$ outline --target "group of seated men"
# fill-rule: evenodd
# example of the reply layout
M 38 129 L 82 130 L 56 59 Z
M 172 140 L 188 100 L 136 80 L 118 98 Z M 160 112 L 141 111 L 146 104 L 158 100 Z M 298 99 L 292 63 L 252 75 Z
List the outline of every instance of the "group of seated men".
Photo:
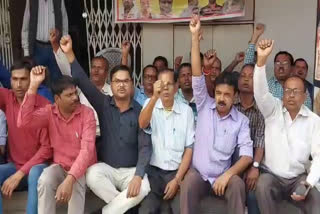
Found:
M 224 71 L 215 51 L 210 50 L 201 57 L 200 49 L 201 27 L 199 17 L 194 15 L 189 24 L 192 39 L 191 58 L 190 63 L 180 63 L 181 59 L 176 60 L 176 70 L 168 68 L 168 61 L 163 57 L 157 57 L 153 64 L 144 67 L 142 87 L 134 88 L 132 72 L 128 64 L 129 42 L 123 42 L 121 65 L 115 66 L 108 75 L 108 61 L 102 57 L 96 57 L 91 61 L 90 80 L 75 57 L 70 36 L 63 36 L 59 42 L 56 30 L 51 31 L 51 42 L 57 63 L 64 75 L 50 85 L 54 100 L 53 104 L 40 93 L 48 71 L 44 66 L 34 66 L 26 58 L 13 64 L 9 73 L 2 68 L 0 72 L 0 80 L 4 76 L 10 89 L 0 88 L 0 108 L 3 112 L 0 116 L 0 152 L 4 154 L 6 131 L 5 118 L 7 122 L 8 134 L 6 163 L 0 165 L 0 213 L 2 214 L 2 196 L 10 198 L 15 190 L 28 190 L 27 213 L 51 214 L 56 212 L 56 203 L 68 203 L 68 214 L 84 213 L 86 186 L 107 204 L 102 209 L 103 214 L 124 213 L 139 205 L 139 213 L 160 213 L 163 202 L 167 202 L 172 213 L 193 214 L 198 212 L 200 203 L 203 198 L 210 196 L 226 200 L 228 213 L 244 213 L 247 205 L 249 214 L 263 214 L 278 213 L 280 201 L 287 200 L 307 214 L 320 214 L 320 194 L 315 187 L 320 177 L 320 118 L 310 110 L 312 103 L 312 93 L 305 79 L 308 68 L 307 62 L 301 58 L 295 61 L 289 52 L 279 52 L 274 59 L 274 77 L 267 81 L 265 66 L 275 44 L 273 40 L 258 40 L 264 29 L 263 25 L 258 25 L 254 30 L 247 52 L 238 54 L 235 59 Z M 239 73 L 232 71 L 243 59 L 245 64 Z M 110 85 L 106 82 L 110 74 Z M 258 52 L 255 57 L 255 45 Z

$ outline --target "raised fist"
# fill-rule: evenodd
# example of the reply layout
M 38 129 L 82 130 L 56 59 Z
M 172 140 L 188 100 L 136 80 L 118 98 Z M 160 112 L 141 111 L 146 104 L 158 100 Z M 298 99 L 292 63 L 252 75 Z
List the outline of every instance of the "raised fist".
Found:
M 46 67 L 42 66 L 37 66 L 33 67 L 30 73 L 30 86 L 35 87 L 33 88 L 38 88 L 39 86 L 44 80 L 46 76 L 45 74 L 46 72 Z
M 235 57 L 235 61 L 238 63 L 242 62 L 243 61 L 245 57 L 245 53 L 243 52 L 238 52 Z
M 67 54 L 71 52 L 72 52 L 72 40 L 70 36 L 71 35 L 65 35 L 67 36 L 63 36 L 60 41 L 60 46 L 62 50 L 65 54 Z
M 209 50 L 204 54 L 204 67 L 207 69 L 211 69 L 215 60 L 216 60 L 216 51 L 213 49 Z
M 254 31 L 254 32 L 257 36 L 261 36 L 264 32 L 265 28 L 265 25 L 261 23 L 259 23 L 255 26 Z
M 257 47 L 257 51 L 258 57 L 268 57 L 271 53 L 273 48 L 274 40 L 267 39 L 263 39 L 265 40 L 261 40 L 258 44 Z
M 189 26 L 190 30 L 191 33 L 194 34 L 198 34 L 200 33 L 201 25 L 200 19 L 198 15 L 192 15 Z
M 51 43 L 56 43 L 60 42 L 58 40 L 60 35 L 60 31 L 58 29 L 54 28 L 50 30 L 50 37 L 49 39 Z
M 162 81 L 160 80 L 158 80 L 154 83 L 153 88 L 153 96 L 157 98 L 159 98 L 161 93 L 163 90 L 164 85 Z
M 123 52 L 129 53 L 128 52 L 130 51 L 131 45 L 129 41 L 128 40 L 124 40 L 122 43 L 121 47 L 122 51 Z

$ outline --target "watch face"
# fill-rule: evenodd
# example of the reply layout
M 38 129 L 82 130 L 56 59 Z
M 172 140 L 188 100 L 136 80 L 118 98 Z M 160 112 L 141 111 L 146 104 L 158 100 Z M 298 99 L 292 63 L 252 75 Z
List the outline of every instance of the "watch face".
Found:
M 259 167 L 259 163 L 258 162 L 254 162 L 253 165 L 254 167 L 258 168 Z

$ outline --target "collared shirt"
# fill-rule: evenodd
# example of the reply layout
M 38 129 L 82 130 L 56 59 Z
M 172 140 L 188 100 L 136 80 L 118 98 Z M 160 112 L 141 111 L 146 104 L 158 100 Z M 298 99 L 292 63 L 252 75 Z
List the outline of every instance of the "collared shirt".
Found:
M 1 64 L 0 67 L 0 82 L 2 82 L 5 87 L 9 89 L 10 87 L 11 89 L 11 74 L 5 67 L 1 68 Z M 37 93 L 42 96 L 46 98 L 52 103 L 54 102 L 54 99 L 52 94 L 50 90 L 43 84 L 41 84 L 38 89 Z
M 101 135 L 100 130 L 100 128 L 98 116 L 96 112 L 88 100 L 79 88 L 78 90 L 80 102 L 82 104 L 86 105 L 86 106 L 91 108 L 94 112 L 94 114 L 96 121 L 96 135 L 99 136 Z M 112 96 L 113 94 L 111 90 L 111 86 L 108 84 L 106 82 L 101 90 L 101 91 L 103 94 Z
M 253 146 L 256 148 L 264 148 L 264 135 L 265 127 L 264 118 L 262 114 L 258 108 L 255 101 L 254 102 L 252 106 L 246 109 L 242 106 L 240 100 L 235 104 L 235 106 L 239 112 L 243 113 L 244 115 L 248 117 L 249 121 L 250 133 L 251 138 L 253 142 Z
M 148 96 L 145 94 L 144 89 L 141 85 L 141 88 L 137 88 L 136 86 L 134 94 L 134 100 L 135 100 L 142 106 L 144 106 L 145 101 L 148 99 Z
M 129 109 L 121 113 L 118 107 L 117 107 L 113 97 L 107 96 L 101 93 L 88 78 L 76 59 L 71 65 L 72 76 L 78 84 L 79 87 L 97 112 L 100 123 L 101 137 L 98 149 L 98 159 L 114 168 L 119 168 L 136 167 L 136 175 L 143 177 L 145 172 L 145 168 L 149 161 L 151 154 L 151 149 L 148 147 L 151 142 L 150 136 L 144 136 L 144 130 L 139 129 L 138 120 L 141 109 L 141 107 L 139 103 L 132 99 Z
M 195 101 L 194 97 L 189 101 L 185 98 L 181 89 L 180 87 L 175 95 L 175 99 L 180 101 L 190 106 L 193 112 L 195 121 L 197 121 L 197 110 Z
M 38 17 L 37 32 L 36 39 L 40 41 L 47 42 L 48 42 L 50 37 L 50 33 L 49 33 L 51 29 L 55 28 L 55 17 L 54 13 L 53 0 L 39 0 L 39 3 L 38 14 L 31 14 L 33 15 L 37 15 Z M 22 42 L 21 40 L 23 51 L 24 49 L 24 56 L 28 56 L 29 54 L 29 44 L 28 40 L 29 34 L 30 7 L 30 2 L 31 1 L 27 0 L 25 9 L 24 14 L 21 36 Z M 61 0 L 62 23 L 62 31 L 63 29 L 62 35 L 67 35 L 68 33 L 68 19 L 66 10 L 64 0 Z
M 93 112 L 90 108 L 80 104 L 79 105 L 68 119 L 65 119 L 61 114 L 56 104 L 52 105 L 47 105 L 46 107 L 35 110 L 35 95 L 31 94 L 26 94 L 23 103 L 22 103 L 18 117 L 18 126 L 25 127 L 27 126 L 34 129 L 43 128 L 47 128 L 51 146 L 52 154 L 46 158 L 50 159 L 53 155 L 53 162 L 62 166 L 67 171 L 77 179 L 83 176 L 89 166 L 96 162 L 95 136 L 95 131 L 96 125 Z
M 196 131 L 193 158 L 192 164 L 200 173 L 204 180 L 208 180 L 212 185 L 217 178 L 230 168 L 231 164 L 231 158 L 236 147 L 239 147 L 239 156 L 246 156 L 253 157 L 253 152 L 252 141 L 250 137 L 249 121 L 247 117 L 241 113 L 234 107 L 233 107 L 228 115 L 222 118 L 219 115 L 216 109 L 216 104 L 215 99 L 211 98 L 208 93 L 205 82 L 205 78 L 203 75 L 199 77 L 195 76 L 192 77 L 192 83 L 195 100 L 197 105 L 198 115 Z
M 253 44 L 249 43 L 248 47 L 245 53 L 245 57 L 244 62 L 245 66 L 247 64 L 255 64 L 255 44 Z
M 4 113 L 1 109 L 0 112 L 0 146 L 5 145 L 6 145 L 7 135 L 7 127 L 6 118 Z
M 153 110 L 150 125 L 151 130 L 147 130 L 151 134 L 152 142 L 152 154 L 150 164 L 164 170 L 177 170 L 179 167 L 186 147 L 189 148 L 193 146 L 194 140 L 195 130 L 194 121 L 194 117 L 191 109 L 188 105 L 177 100 L 174 101 L 172 112 L 168 114 L 164 108 L 160 99 L 156 103 L 156 104 Z M 149 98 L 144 104 L 144 108 L 146 107 L 150 100 Z
M 18 128 L 17 123 L 18 113 L 20 109 L 20 105 L 17 100 L 12 90 L 0 88 L 0 109 L 5 113 L 7 121 L 8 129 L 8 138 L 9 156 L 9 160 L 15 164 L 16 168 L 21 170 L 27 175 L 32 166 L 43 162 L 46 160 L 43 156 L 47 156 L 47 149 L 50 147 L 46 129 L 30 129 L 29 127 L 23 128 Z M 35 109 L 39 108 L 49 104 L 48 100 L 39 95 L 35 96 Z
M 269 90 L 271 94 L 275 97 L 279 99 L 282 99 L 283 95 L 283 88 L 280 82 L 273 76 L 268 81 Z M 310 109 L 312 109 L 312 103 L 310 95 L 308 89 L 306 92 L 307 97 L 304 103 L 304 105 L 308 107 Z
M 266 77 L 265 66 L 261 67 L 256 66 L 254 74 L 254 94 L 257 104 L 265 119 L 265 157 L 263 164 L 273 173 L 281 177 L 289 179 L 294 178 L 306 172 L 310 155 L 312 156 L 313 160 L 307 180 L 307 182 L 313 186 L 319 181 L 320 177 L 320 118 L 303 105 L 295 119 L 292 120 L 288 111 L 283 105 L 282 101 L 274 96 L 269 92 Z
M 63 75 L 72 76 L 71 73 L 71 69 L 70 65 L 66 56 L 61 49 L 60 47 L 57 52 L 57 53 L 54 52 L 55 57 L 59 68 L 61 71 Z M 100 125 L 97 113 L 96 112 L 88 100 L 79 88 L 77 88 L 79 96 L 80 103 L 85 105 L 91 108 L 94 112 L 95 117 L 96 121 L 96 135 L 99 136 L 101 135 L 100 130 Z M 101 90 L 101 91 L 103 94 L 113 96 L 112 89 L 111 91 L 111 86 L 107 83 L 106 82 Z

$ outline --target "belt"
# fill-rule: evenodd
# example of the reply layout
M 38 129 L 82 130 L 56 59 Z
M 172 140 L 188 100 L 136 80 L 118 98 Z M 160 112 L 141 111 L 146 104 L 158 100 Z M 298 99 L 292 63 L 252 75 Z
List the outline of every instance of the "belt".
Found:
M 36 44 L 37 43 L 41 45 L 47 45 L 51 46 L 51 43 L 50 42 L 46 42 L 38 40 L 36 40 Z

